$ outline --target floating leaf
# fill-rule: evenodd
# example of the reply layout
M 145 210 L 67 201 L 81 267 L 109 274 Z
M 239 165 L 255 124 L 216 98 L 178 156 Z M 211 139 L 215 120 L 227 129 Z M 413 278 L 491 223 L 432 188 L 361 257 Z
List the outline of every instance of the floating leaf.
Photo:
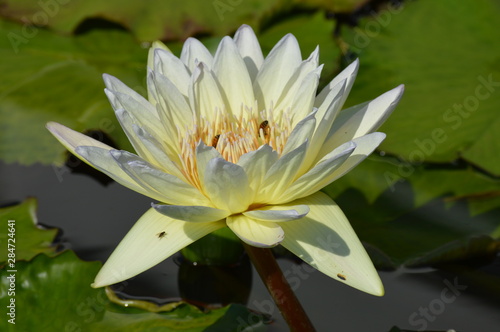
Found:
M 5 17 L 17 20 L 26 24 L 47 26 L 54 30 L 67 34 L 74 32 L 85 19 L 92 18 L 104 19 L 119 24 L 132 31 L 139 40 L 144 41 L 185 39 L 196 34 L 213 34 L 222 35 L 231 33 L 244 23 L 257 25 L 261 19 L 283 5 L 281 0 L 256 0 L 252 1 L 232 0 L 216 0 L 210 1 L 188 0 L 181 1 L 171 0 L 135 1 L 111 0 L 107 1 L 91 0 L 52 1 L 22 0 L 8 0 L 3 3 L 0 13 Z
M 386 10 L 371 18 L 363 21 L 353 30 L 345 29 L 344 38 L 359 55 L 361 62 L 359 73 L 349 103 L 356 104 L 375 97 L 381 93 L 401 83 L 407 84 L 405 94 L 398 108 L 381 129 L 389 135 L 382 145 L 383 150 L 402 157 L 412 163 L 420 163 L 424 161 L 449 162 L 463 156 L 472 163 L 495 175 L 500 175 L 500 155 L 498 151 L 500 139 L 498 112 L 500 105 L 500 41 L 496 30 L 491 27 L 500 14 L 500 8 L 495 0 L 467 0 L 458 2 L 451 0 L 436 1 L 435 0 L 405 1 L 402 8 Z
M 6 249 L 14 248 L 15 258 L 16 261 L 23 260 L 29 260 L 40 253 L 45 253 L 51 255 L 55 253 L 56 247 L 52 244 L 57 234 L 57 229 L 43 229 L 39 227 L 36 215 L 37 203 L 34 198 L 29 198 L 22 203 L 11 207 L 0 208 L 0 218 L 3 222 L 3 226 L 0 230 L 0 242 L 6 246 L 0 253 L 0 265 L 7 260 L 9 251 Z M 16 267 L 9 267 L 13 269 Z
M 0 159 L 9 162 L 18 162 L 24 164 L 62 162 L 64 149 L 45 128 L 47 121 L 56 121 L 80 131 L 91 129 L 99 130 L 109 135 L 120 148 L 132 149 L 117 121 L 103 91 L 104 86 L 101 76 L 104 72 L 117 76 L 135 90 L 144 91 L 142 81 L 146 75 L 145 70 L 147 51 L 143 49 L 126 33 L 115 31 L 98 31 L 73 38 L 57 36 L 47 31 L 31 27 L 38 32 L 33 38 L 27 38 L 18 32 L 19 25 L 0 20 L 0 33 L 8 38 L 0 39 L 0 69 L 2 76 L 0 83 L 0 134 Z
M 366 0 L 338 0 L 334 1 L 328 0 L 293 0 L 294 3 L 298 4 L 307 8 L 316 8 L 318 7 L 330 11 L 337 13 L 349 13 L 359 8 L 364 4 L 370 1 Z
M 264 325 L 262 315 L 252 313 L 242 305 L 230 306 L 204 313 L 192 305 L 176 304 L 173 309 L 165 312 L 151 312 L 135 307 L 126 307 L 110 302 L 103 288 L 93 289 L 90 285 L 101 266 L 100 262 L 83 262 L 71 251 L 67 251 L 53 258 L 40 254 L 30 262 L 18 262 L 15 277 L 15 295 L 0 291 L 0 304 L 4 309 L 15 298 L 15 325 L 10 323 L 5 318 L 0 321 L 0 331 L 39 331 L 43 332 L 62 331 L 96 331 L 120 332 L 154 330 L 196 332 L 207 331 L 208 327 L 212 331 L 232 331 L 247 327 L 249 331 L 261 331 Z M 11 274 L 4 269 L 0 271 L 1 289 L 9 290 L 10 280 L 6 278 Z

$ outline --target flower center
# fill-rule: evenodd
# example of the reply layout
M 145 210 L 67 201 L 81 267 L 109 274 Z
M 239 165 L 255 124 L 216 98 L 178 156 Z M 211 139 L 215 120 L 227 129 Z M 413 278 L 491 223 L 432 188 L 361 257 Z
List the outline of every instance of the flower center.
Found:
M 180 159 L 182 163 L 182 171 L 191 184 L 201 190 L 201 186 L 198 176 L 196 158 L 196 147 L 201 139 L 207 145 L 216 149 L 224 159 L 232 163 L 237 163 L 240 157 L 249 152 L 256 150 L 262 145 L 269 144 L 280 156 L 291 131 L 291 119 L 288 112 L 282 112 L 279 119 L 273 118 L 273 111 L 263 111 L 255 116 L 247 107 L 247 113 L 237 117 L 220 109 L 216 110 L 215 120 L 211 121 L 203 117 L 195 119 L 193 127 L 184 130 L 178 129 L 178 137 L 180 145 Z

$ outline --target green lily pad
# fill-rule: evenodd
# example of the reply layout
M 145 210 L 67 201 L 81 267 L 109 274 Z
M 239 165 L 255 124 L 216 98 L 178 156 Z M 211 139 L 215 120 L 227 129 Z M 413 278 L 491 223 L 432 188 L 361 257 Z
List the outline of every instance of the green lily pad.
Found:
M 145 69 L 147 50 L 142 48 L 126 33 L 115 31 L 97 31 L 74 38 L 58 36 L 48 31 L 39 29 L 33 38 L 25 38 L 19 31 L 20 26 L 16 24 L 0 21 L 0 33 L 6 37 L 0 40 L 0 69 L 2 76 L 0 83 L 0 120 L 0 159 L 9 162 L 17 162 L 24 164 L 62 162 L 65 150 L 45 128 L 47 121 L 56 121 L 79 131 L 94 129 L 107 133 L 120 148 L 131 149 L 130 144 L 118 123 L 103 91 L 102 72 L 117 76 L 127 84 L 139 91 L 144 91 L 142 81 L 146 74 Z
M 0 253 L 0 266 L 8 260 L 9 249 L 14 249 L 15 257 L 16 262 L 20 260 L 29 260 L 40 253 L 45 253 L 52 256 L 56 251 L 56 247 L 52 244 L 57 234 L 58 229 L 43 229 L 37 226 L 37 219 L 36 215 L 37 203 L 34 198 L 30 198 L 18 205 L 4 208 L 0 208 L 0 219 L 5 223 L 0 231 L 0 242 L 6 246 Z M 16 266 L 10 266 L 10 259 L 8 264 L 12 270 Z
M 8 290 L 13 287 L 7 277 L 14 273 L 15 279 L 15 294 L 7 292 L 0 293 L 0 305 L 4 308 L 13 301 L 15 305 L 15 325 L 10 323 L 5 317 L 0 322 L 0 330 L 5 331 L 111 331 L 183 331 L 190 332 L 214 330 L 209 328 L 222 328 L 215 331 L 227 330 L 231 331 L 241 327 L 248 327 L 248 331 L 259 331 L 263 328 L 262 316 L 254 314 L 243 306 L 230 306 L 207 312 L 203 312 L 191 305 L 179 303 L 165 308 L 169 311 L 151 312 L 134 306 L 126 307 L 112 302 L 107 298 L 104 288 L 94 289 L 89 286 L 102 264 L 98 262 L 83 262 L 71 251 L 67 251 L 53 258 L 40 254 L 30 262 L 17 262 L 17 272 L 13 273 L 4 269 L 0 271 L 2 289 Z
M 456 170 L 426 170 L 421 168 L 417 168 L 409 179 L 415 191 L 415 202 L 416 206 L 420 206 L 439 196 L 445 196 L 445 200 L 452 203 L 463 200 L 467 201 L 472 215 L 476 215 L 498 207 L 498 199 L 500 195 L 500 181 L 496 180 L 477 172 L 472 169 Z
M 184 39 L 195 34 L 215 34 L 222 35 L 232 33 L 240 25 L 244 23 L 257 25 L 261 19 L 279 8 L 283 2 L 279 0 L 259 0 L 253 1 L 231 0 L 219 0 L 209 1 L 189 0 L 181 1 L 171 0 L 131 1 L 113 0 L 109 1 L 89 0 L 56 1 L 16 0 L 6 0 L 2 6 L 1 15 L 27 24 L 46 26 L 56 31 L 68 34 L 73 33 L 80 23 L 89 18 L 98 18 L 117 23 L 132 31 L 139 40 L 144 41 Z
M 462 156 L 475 165 L 496 176 L 500 175 L 500 156 L 498 152 L 500 137 L 498 114 L 500 103 L 500 43 L 496 29 L 492 28 L 500 13 L 498 2 L 493 0 L 466 0 L 458 2 L 451 0 L 436 1 L 434 0 L 406 1 L 401 9 L 384 11 L 372 18 L 361 21 L 358 28 L 351 30 L 345 29 L 344 38 L 353 50 L 359 54 L 361 65 L 358 77 L 348 102 L 354 105 L 372 98 L 401 83 L 407 84 L 405 94 L 398 108 L 381 129 L 389 135 L 381 147 L 385 151 L 417 164 L 425 161 L 440 162 L 450 162 Z
M 368 0 L 338 0 L 334 1 L 328 0 L 293 0 L 294 3 L 298 4 L 307 8 L 320 8 L 337 13 L 349 13 L 359 8 L 363 5 L 370 1 Z

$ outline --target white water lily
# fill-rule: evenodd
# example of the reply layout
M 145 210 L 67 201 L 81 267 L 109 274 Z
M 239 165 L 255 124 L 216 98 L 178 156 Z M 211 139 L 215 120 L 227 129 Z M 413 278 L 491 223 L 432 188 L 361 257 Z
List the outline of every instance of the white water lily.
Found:
M 123 128 L 137 154 L 115 149 L 57 123 L 50 123 L 46 126 L 58 140 L 77 157 L 129 188 L 158 201 L 137 222 L 114 251 L 95 279 L 94 287 L 100 287 L 123 281 L 152 267 L 191 243 L 216 230 L 228 226 L 242 241 L 257 247 L 270 247 L 280 244 L 312 266 L 331 277 L 367 293 L 383 295 L 383 286 L 370 259 L 342 211 L 332 199 L 318 191 L 343 175 L 359 163 L 381 143 L 386 135 L 375 131 L 394 109 L 404 91 L 402 85 L 369 102 L 340 111 L 351 88 L 358 69 L 358 61 L 352 63 L 316 95 L 322 65 L 318 64 L 318 48 L 304 61 L 294 35 L 285 35 L 265 58 L 255 35 L 249 26 L 243 25 L 236 33 L 234 39 L 224 36 L 214 56 L 196 39 L 190 38 L 185 42 L 180 58 L 175 57 L 162 43 L 154 43 L 150 51 L 148 63 L 148 101 L 114 77 L 105 74 L 106 93 Z

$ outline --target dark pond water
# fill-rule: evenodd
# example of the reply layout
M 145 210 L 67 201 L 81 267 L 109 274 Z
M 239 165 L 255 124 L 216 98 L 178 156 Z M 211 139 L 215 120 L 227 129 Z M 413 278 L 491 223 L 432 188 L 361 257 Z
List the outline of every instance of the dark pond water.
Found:
M 486 294 L 475 276 L 483 272 L 499 281 L 500 273 L 500 258 L 489 265 L 473 272 L 472 277 L 462 270 L 419 270 L 388 272 L 380 272 L 387 294 L 381 298 L 371 296 L 350 288 L 325 276 L 318 271 L 308 272 L 288 260 L 280 259 L 280 265 L 296 289 L 297 295 L 319 331 L 362 331 L 385 332 L 395 325 L 407 330 L 448 330 L 477 332 L 484 331 L 500 331 L 500 292 Z M 24 166 L 0 164 L 0 203 L 3 205 L 23 200 L 30 196 L 38 198 L 38 218 L 40 223 L 60 228 L 63 232 L 63 241 L 82 258 L 88 260 L 105 260 L 134 223 L 150 206 L 151 200 L 114 183 L 105 186 L 87 175 L 70 173 L 66 168 L 60 169 L 48 166 Z M 165 298 L 178 298 L 177 280 L 178 266 L 170 259 L 131 280 L 125 290 L 128 294 Z M 271 314 L 274 321 L 269 327 L 270 332 L 289 331 L 258 276 L 253 271 L 253 283 L 248 304 L 253 309 Z

